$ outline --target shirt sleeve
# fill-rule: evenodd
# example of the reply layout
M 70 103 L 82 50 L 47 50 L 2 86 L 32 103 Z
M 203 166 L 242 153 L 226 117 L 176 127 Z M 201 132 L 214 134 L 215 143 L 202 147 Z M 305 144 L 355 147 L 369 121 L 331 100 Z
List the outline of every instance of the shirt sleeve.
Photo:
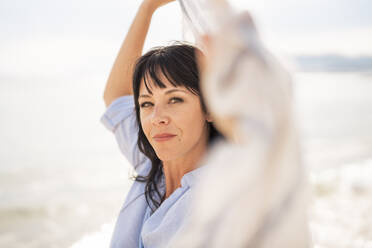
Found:
M 143 172 L 145 168 L 141 168 L 147 165 L 146 160 L 150 160 L 139 150 L 137 143 L 138 139 L 138 125 L 136 121 L 136 116 L 133 95 L 125 95 L 127 96 L 122 96 L 114 100 L 107 108 L 102 116 L 100 120 L 104 125 L 107 129 L 114 133 L 116 139 L 119 147 L 122 153 L 127 159 L 134 168 L 137 173 Z

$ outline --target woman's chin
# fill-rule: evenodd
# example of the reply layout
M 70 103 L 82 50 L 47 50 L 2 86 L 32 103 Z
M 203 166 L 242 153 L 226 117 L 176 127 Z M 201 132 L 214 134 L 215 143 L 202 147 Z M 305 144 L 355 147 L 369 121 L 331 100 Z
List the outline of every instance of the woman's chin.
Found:
M 169 161 L 171 161 L 177 158 L 177 154 L 172 153 L 168 151 L 156 151 L 157 156 L 160 160 L 164 162 Z

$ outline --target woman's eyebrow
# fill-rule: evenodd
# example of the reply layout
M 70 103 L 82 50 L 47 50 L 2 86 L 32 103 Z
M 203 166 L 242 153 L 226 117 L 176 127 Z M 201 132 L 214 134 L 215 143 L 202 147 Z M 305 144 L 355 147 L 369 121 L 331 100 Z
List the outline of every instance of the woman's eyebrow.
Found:
M 178 91 L 182 92 L 187 93 L 185 90 L 177 89 L 171 89 L 167 91 L 166 90 L 165 94 L 168 94 Z M 143 94 L 139 96 L 139 98 L 143 97 L 145 98 L 149 98 L 152 96 L 145 94 Z M 152 93 L 151 95 L 153 95 Z
M 173 89 L 166 91 L 165 94 L 169 94 L 173 92 L 180 91 L 186 93 L 188 93 L 184 90 L 178 89 Z
M 140 95 L 139 98 L 150 98 L 152 96 L 146 95 Z

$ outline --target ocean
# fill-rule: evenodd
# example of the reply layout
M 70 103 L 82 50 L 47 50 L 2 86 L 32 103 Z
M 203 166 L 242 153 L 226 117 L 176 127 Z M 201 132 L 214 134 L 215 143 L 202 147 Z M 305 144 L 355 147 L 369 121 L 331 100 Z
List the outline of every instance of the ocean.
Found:
M 128 179 L 132 172 L 128 163 L 121 154 L 113 136 L 99 121 L 104 111 L 103 94 L 105 78 L 94 74 L 85 76 L 29 78 L 5 77 L 0 78 L 0 138 L 0 247 L 15 248 L 64 247 L 79 248 L 108 246 L 115 221 L 132 181 Z M 372 107 L 372 72 L 321 72 L 299 72 L 294 74 L 294 108 L 302 146 L 304 161 L 309 174 L 313 195 L 309 212 L 311 229 L 315 247 L 372 247 L 372 219 L 369 214 L 372 209 Z

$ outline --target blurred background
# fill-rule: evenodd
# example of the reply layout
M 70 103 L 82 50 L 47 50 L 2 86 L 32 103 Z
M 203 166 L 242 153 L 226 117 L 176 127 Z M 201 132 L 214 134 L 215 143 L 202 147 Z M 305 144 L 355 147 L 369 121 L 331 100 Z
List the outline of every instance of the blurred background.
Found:
M 10 1 L 0 1 L 0 186 L 0 247 L 73 247 L 107 247 L 115 221 L 131 182 L 128 178 L 131 173 L 130 166 L 121 154 L 113 136 L 99 121 L 104 111 L 103 90 L 113 62 L 141 0 L 122 1 L 70 0 L 60 1 L 32 0 Z M 295 108 L 305 164 L 309 174 L 313 195 L 309 212 L 311 230 L 316 247 L 372 247 L 372 176 L 372 14 L 372 2 L 368 0 L 309 0 L 305 1 L 283 0 L 230 0 L 237 8 L 250 10 L 268 47 L 287 62 L 294 78 Z M 145 46 L 145 51 L 153 46 L 169 44 L 169 41 L 183 39 L 183 21 L 179 5 L 175 2 L 158 10 L 155 14 Z

